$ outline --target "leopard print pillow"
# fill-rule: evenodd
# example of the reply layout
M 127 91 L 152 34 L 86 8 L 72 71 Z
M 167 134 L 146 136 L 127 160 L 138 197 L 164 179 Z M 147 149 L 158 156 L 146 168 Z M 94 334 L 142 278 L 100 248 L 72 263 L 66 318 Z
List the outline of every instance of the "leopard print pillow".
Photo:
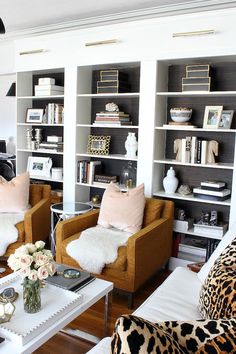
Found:
M 236 345 L 235 341 L 236 335 L 236 329 L 232 327 L 232 329 L 220 335 L 209 341 L 200 348 L 196 353 L 197 354 L 207 354 L 211 353 L 218 354 L 227 354 L 232 353 L 230 354 L 236 353 Z
M 111 354 L 139 354 L 164 353 L 183 354 L 187 354 L 178 344 L 172 337 L 172 336 L 164 331 L 157 325 L 138 317 L 131 315 L 123 315 L 116 321 L 115 330 L 112 337 L 111 348 Z
M 206 343 L 210 340 L 224 333 L 225 331 L 236 330 L 236 319 L 224 320 L 210 320 L 200 320 L 178 321 L 167 321 L 158 324 L 164 331 L 169 333 L 188 354 L 196 353 L 200 347 Z
M 222 318 L 220 319 L 235 318 L 236 316 L 236 240 L 235 238 L 229 246 L 225 249 L 215 262 L 210 271 L 205 281 L 202 286 L 200 293 L 199 306 L 199 310 L 203 318 L 217 319 Z

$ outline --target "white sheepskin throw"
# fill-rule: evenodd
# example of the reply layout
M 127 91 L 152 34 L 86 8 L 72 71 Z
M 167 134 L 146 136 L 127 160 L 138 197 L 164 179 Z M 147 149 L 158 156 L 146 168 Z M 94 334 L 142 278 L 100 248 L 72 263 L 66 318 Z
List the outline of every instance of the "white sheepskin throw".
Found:
M 0 256 L 4 255 L 9 245 L 17 241 L 18 235 L 18 231 L 15 225 L 19 222 L 23 220 L 24 220 L 24 213 L 0 213 Z
M 100 274 L 102 270 L 105 265 L 113 262 L 117 259 L 118 251 L 117 253 L 119 247 L 126 244 L 127 240 L 133 234 L 116 229 L 112 228 L 104 228 L 98 225 L 95 227 L 89 228 L 82 232 L 79 239 L 71 241 L 67 246 L 66 251 L 70 257 L 71 257 L 79 263 L 81 267 L 89 272 L 94 273 Z

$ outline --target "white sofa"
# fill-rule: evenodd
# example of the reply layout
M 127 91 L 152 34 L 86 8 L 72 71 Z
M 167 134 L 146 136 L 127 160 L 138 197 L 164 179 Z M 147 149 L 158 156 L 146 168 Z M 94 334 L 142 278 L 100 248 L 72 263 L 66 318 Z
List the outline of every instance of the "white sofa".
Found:
M 236 223 L 231 228 L 225 235 L 208 261 L 202 268 L 199 273 L 195 273 L 183 267 L 176 268 L 170 275 L 148 298 L 133 314 L 155 323 L 170 320 L 193 320 L 200 319 L 201 316 L 198 310 L 198 304 L 200 288 L 206 277 L 211 267 L 215 261 L 228 244 L 236 237 Z M 91 354 L 110 354 L 111 337 L 107 337 L 102 340 L 93 348 L 87 353 Z

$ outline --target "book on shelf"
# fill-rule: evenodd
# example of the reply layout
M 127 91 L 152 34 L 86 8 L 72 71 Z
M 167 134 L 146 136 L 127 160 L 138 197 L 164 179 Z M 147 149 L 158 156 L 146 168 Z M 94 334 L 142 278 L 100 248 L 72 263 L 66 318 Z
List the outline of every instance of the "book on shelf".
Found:
M 57 85 L 53 84 L 37 84 L 39 85 L 35 85 L 35 91 L 42 90 L 42 91 L 53 90 L 57 91 L 64 92 L 64 87 L 62 86 Z
M 63 104 L 51 103 L 49 103 L 46 108 L 46 119 L 48 124 L 61 124 L 63 123 L 63 119 L 64 113 L 63 114 L 64 108 Z
M 219 191 L 225 189 L 226 183 L 221 181 L 213 180 L 207 180 L 209 181 L 205 181 L 201 182 L 201 189 L 216 191 Z
M 226 232 L 228 228 L 228 224 L 226 223 L 220 223 L 217 225 L 210 225 L 204 224 L 194 223 L 194 232 L 203 234 L 204 235 L 209 236 L 222 237 Z
M 201 143 L 201 164 L 206 164 L 207 160 L 207 152 L 208 142 L 206 140 L 202 140 Z
M 95 173 L 100 173 L 101 171 L 101 161 L 95 161 L 81 160 L 77 162 L 77 182 L 82 183 L 84 183 L 93 184 Z
M 177 255 L 178 258 L 189 261 L 194 262 L 205 262 L 206 258 L 206 256 L 198 256 L 198 255 L 187 252 L 185 252 L 179 251 Z
M 68 290 L 75 291 L 84 286 L 88 284 L 93 280 L 96 278 L 90 275 L 90 273 L 84 270 L 78 269 L 63 265 L 57 265 L 57 272 L 60 273 L 60 274 L 56 274 L 45 279 L 45 282 L 62 288 Z M 63 271 L 71 269 L 75 270 L 79 272 L 79 277 L 77 278 L 67 278 L 62 275 L 61 274 Z
M 191 137 L 187 137 L 182 139 L 182 147 L 181 162 L 186 163 L 190 163 L 191 153 Z
M 89 184 L 93 184 L 94 180 L 95 174 L 101 173 L 101 168 L 102 166 L 101 161 L 90 161 L 89 165 L 90 165 L 88 173 L 88 182 Z
M 110 126 L 115 127 L 128 126 L 132 125 L 132 122 L 130 121 L 124 122 L 116 121 L 118 122 L 102 121 L 95 121 L 93 124 L 93 126 L 97 126 L 112 127 Z
M 203 248 L 186 244 L 180 243 L 179 246 L 179 252 L 187 253 L 201 257 L 205 258 L 206 256 L 207 251 L 206 248 Z
M 204 199 L 219 200 L 217 201 L 228 199 L 230 196 L 231 192 L 229 189 L 217 190 L 210 190 L 199 187 L 197 188 L 193 188 L 193 192 L 194 196 L 196 196 L 200 198 Z
M 96 113 L 96 117 L 100 117 L 105 118 L 105 117 L 120 118 L 129 118 L 129 114 L 127 113 L 126 113 L 119 111 L 116 112 L 112 111 L 103 111 L 105 112 L 100 112 Z
M 175 232 L 179 232 L 182 233 L 187 232 L 193 225 L 193 219 L 191 218 L 189 218 L 185 220 L 181 220 L 175 219 L 174 222 L 173 227 Z
M 117 176 L 115 175 L 111 175 L 99 174 L 95 174 L 94 179 L 94 183 L 97 182 L 104 183 L 108 183 L 112 182 L 116 183 L 117 181 Z
M 198 137 L 197 141 L 197 145 L 196 158 L 196 163 L 200 164 L 201 162 L 201 153 L 202 139 L 199 139 Z
M 190 160 L 191 164 L 195 164 L 197 160 L 197 137 L 195 136 L 193 136 L 191 140 L 191 151 L 190 156 L 191 154 Z

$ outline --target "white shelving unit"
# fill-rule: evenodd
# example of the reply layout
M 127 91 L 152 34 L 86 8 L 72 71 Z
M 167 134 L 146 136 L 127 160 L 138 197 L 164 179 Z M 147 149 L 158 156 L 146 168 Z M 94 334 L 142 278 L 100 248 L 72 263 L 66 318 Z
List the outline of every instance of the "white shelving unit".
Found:
M 230 89 L 221 90 L 220 87 L 231 86 L 236 86 L 231 82 L 224 83 L 224 74 L 222 74 L 218 84 L 219 91 L 201 92 L 181 92 L 181 69 L 184 77 L 184 66 L 189 63 L 182 60 L 157 62 L 156 114 L 154 126 L 154 138 L 153 179 L 153 196 L 170 199 L 174 201 L 176 208 L 180 208 L 185 210 L 189 217 L 198 218 L 201 210 L 217 210 L 221 221 L 231 224 L 236 220 L 235 216 L 232 212 L 236 202 L 234 192 L 236 184 L 235 171 L 235 152 L 236 126 L 234 123 L 231 129 L 210 129 L 202 128 L 205 106 L 223 105 L 225 109 L 236 109 L 235 102 L 236 91 Z M 165 193 L 162 182 L 167 170 L 172 165 L 177 173 L 179 180 L 179 184 L 187 184 L 193 187 L 199 186 L 201 181 L 211 179 L 226 180 L 228 187 L 232 192 L 231 198 L 223 201 L 218 201 L 198 198 L 191 194 L 183 196 L 177 192 L 170 194 Z M 175 155 L 173 151 L 173 141 L 177 138 L 184 138 L 187 136 L 194 136 L 201 137 L 207 140 L 215 140 L 219 141 L 219 153 L 218 162 L 214 164 L 183 163 L 175 160 Z M 188 107 L 193 108 L 193 113 L 191 122 L 194 127 L 182 126 L 167 126 L 170 119 L 169 110 L 174 107 Z M 223 70 L 223 64 L 215 58 L 211 63 L 215 70 Z M 206 238 L 206 235 L 194 231 L 191 227 L 185 234 L 191 236 L 203 237 Z M 186 260 L 178 259 L 172 259 L 171 269 L 178 265 L 186 264 Z M 232 63 L 231 68 L 235 72 L 230 75 L 232 82 L 236 77 L 236 70 Z M 194 63 L 209 62 L 201 59 L 196 59 Z M 221 239 L 221 237 L 215 237 L 211 236 L 207 239 Z M 171 87 L 171 92 L 168 92 L 168 86 Z M 178 86 L 178 90 L 173 89 Z M 221 156 L 223 154 L 225 161 Z M 232 146 L 227 150 L 229 145 Z
M 102 65 L 78 67 L 77 76 L 77 107 L 76 130 L 76 165 L 83 160 L 101 160 L 104 173 L 120 176 L 121 169 L 131 160 L 135 167 L 139 158 L 128 159 L 125 155 L 124 143 L 129 131 L 135 132 L 137 138 L 139 125 L 133 122 L 138 122 L 139 114 L 139 100 L 140 94 L 136 88 L 139 89 L 140 63 L 124 63 L 116 65 L 116 68 L 127 73 L 131 84 L 131 92 L 123 93 L 110 93 L 100 94 L 96 93 L 96 83 L 99 78 L 99 70 L 115 67 L 111 65 Z M 100 125 L 93 125 L 96 113 L 105 110 L 105 105 L 109 102 L 114 102 L 119 106 L 120 110 L 130 114 L 133 125 L 112 126 L 112 124 Z M 88 135 L 111 135 L 110 151 L 108 155 L 96 155 L 87 153 Z M 76 194 L 76 198 L 85 201 L 90 200 L 90 195 L 94 193 L 102 194 L 105 187 L 95 184 L 81 183 L 75 182 Z M 76 182 L 77 180 L 77 170 L 76 172 Z M 135 85 L 133 80 L 135 76 Z
M 27 123 L 26 122 L 27 108 L 41 108 L 45 109 L 48 103 L 64 103 L 64 95 L 40 96 L 34 96 L 34 85 L 36 85 L 39 77 L 55 77 L 55 79 L 61 83 L 64 83 L 64 68 L 59 69 L 43 70 L 19 72 L 17 74 L 17 91 L 16 95 L 17 105 L 17 147 L 16 152 L 17 158 L 16 171 L 18 174 L 23 172 L 27 169 L 28 157 L 31 156 L 36 156 L 51 157 L 53 162 L 53 167 L 63 167 L 63 152 L 58 152 L 53 150 L 35 149 L 31 149 L 27 148 L 26 139 L 26 133 L 27 129 L 31 129 L 39 128 L 43 129 L 43 136 L 46 141 L 46 135 L 55 135 L 62 136 L 64 141 L 64 124 Z M 57 188 L 62 188 L 63 180 L 58 180 L 49 178 L 30 175 L 32 181 L 37 180 L 50 182 L 59 187 Z

